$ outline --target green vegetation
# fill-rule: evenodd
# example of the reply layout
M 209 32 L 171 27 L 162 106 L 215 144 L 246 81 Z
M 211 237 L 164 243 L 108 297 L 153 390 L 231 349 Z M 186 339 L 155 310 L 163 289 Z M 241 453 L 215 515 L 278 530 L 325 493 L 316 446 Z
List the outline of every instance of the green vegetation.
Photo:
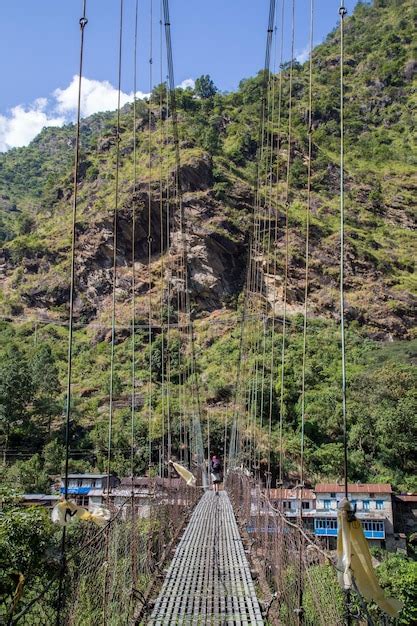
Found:
M 417 341 L 382 345 L 363 336 L 358 328 L 351 327 L 347 336 L 349 446 L 350 450 L 350 479 L 366 482 L 390 482 L 399 490 L 415 490 L 417 467 L 413 447 L 416 439 L 417 377 L 413 362 L 416 357 Z M 66 332 L 60 327 L 49 325 L 37 329 L 37 346 L 34 346 L 34 328 L 4 323 L 0 335 L 0 346 L 15 346 L 0 348 L 2 366 L 1 409 L 8 441 L 8 458 L 12 463 L 5 475 L 11 485 L 30 491 L 47 488 L 48 475 L 60 474 L 62 458 L 63 426 L 62 410 L 64 403 L 63 391 L 66 371 Z M 311 321 L 309 326 L 306 379 L 305 463 L 311 481 L 341 478 L 343 461 L 340 405 L 340 350 L 338 330 L 331 322 Z M 87 330 L 76 332 L 73 372 L 72 468 L 104 470 L 107 451 L 108 394 L 110 346 L 106 340 L 96 343 Z M 212 448 L 221 450 L 225 415 L 232 415 L 234 375 L 238 356 L 239 332 L 202 322 L 197 324 L 196 353 L 204 421 L 210 417 Z M 162 394 L 168 392 L 160 374 L 167 363 L 167 341 L 160 333 L 155 336 L 150 354 L 147 336 L 138 334 L 136 338 L 136 393 L 142 398 L 135 415 L 137 472 L 143 472 L 147 464 L 147 451 L 149 394 L 152 394 L 152 413 L 153 461 L 157 464 L 162 421 L 164 413 Z M 287 336 L 284 393 L 285 400 L 284 429 L 285 473 L 297 472 L 299 467 L 300 394 L 302 353 L 302 319 L 294 317 Z M 131 344 L 127 339 L 116 345 L 114 398 L 116 403 L 113 440 L 114 452 L 113 470 L 120 475 L 129 473 L 130 445 Z M 174 451 L 180 447 L 180 382 L 190 391 L 193 381 L 189 373 L 189 356 L 180 351 L 180 340 L 173 330 L 170 341 L 171 393 L 171 413 Z M 271 376 L 270 359 L 263 363 L 263 351 L 249 357 L 248 367 L 258 368 L 258 408 L 255 428 L 269 420 L 269 393 L 261 394 L 262 387 L 269 391 Z M 273 372 L 272 403 L 272 449 L 278 450 L 280 379 L 280 365 L 276 364 Z M 279 327 L 274 336 L 275 355 L 280 355 L 281 335 Z M 267 454 L 267 440 L 259 435 L 259 445 L 262 456 Z M 266 354 L 270 354 L 272 337 L 269 331 L 265 338 Z M 149 353 L 152 360 L 152 387 L 149 387 Z M 256 331 L 259 342 L 263 341 L 262 328 Z M 17 388 L 21 393 L 6 393 Z M 273 456 L 274 466 L 279 460 Z
M 27 608 L 26 620 L 30 623 L 54 623 L 56 616 L 60 566 L 62 529 L 52 523 L 48 511 L 40 507 L 19 508 L 14 500 L 8 496 L 3 498 L 0 514 L 0 619 L 4 624 L 13 612 L 14 617 Z M 146 548 L 149 540 L 149 520 L 137 520 L 133 531 L 130 519 L 120 523 L 114 522 L 106 541 L 92 524 L 77 524 L 68 527 L 66 533 L 68 558 L 64 586 L 67 594 L 75 600 L 77 609 L 74 623 L 81 625 L 90 624 L 102 608 L 102 591 L 106 570 L 103 566 L 106 553 L 106 542 L 110 543 L 108 550 L 117 555 L 111 574 L 113 584 L 117 590 L 117 609 L 118 623 L 127 621 L 131 610 L 129 599 L 130 587 L 126 582 L 131 575 L 132 564 L 130 557 L 131 539 L 134 532 L 140 547 L 135 580 L 135 587 L 139 593 L 144 591 L 149 582 L 149 572 L 152 565 L 149 561 L 149 553 Z M 167 535 L 163 536 L 160 520 L 154 519 L 151 524 L 155 536 L 154 555 L 159 554 L 158 538 L 170 541 L 170 530 L 164 529 Z M 94 538 L 94 551 L 80 550 L 80 544 L 86 545 Z M 161 516 L 167 516 L 166 511 L 160 511 Z M 36 599 L 32 607 L 29 603 Z
M 55 526 L 54 528 L 47 510 L 39 508 L 22 509 L 13 507 L 1 511 L 0 523 L 0 603 L 7 607 L 14 593 L 19 581 L 19 574 L 24 577 L 24 586 L 29 588 L 34 598 L 58 570 L 59 563 L 58 559 L 59 535 Z M 0 614 L 4 615 L 2 606 Z
M 404 606 L 398 620 L 398 624 L 405 625 L 411 625 L 416 623 L 417 617 L 417 562 L 401 555 L 393 554 L 382 551 L 378 551 L 378 557 L 383 560 L 377 568 L 377 574 L 380 584 L 384 588 L 387 595 L 394 597 L 403 602 Z M 378 614 L 375 610 L 375 606 L 370 608 L 371 613 L 376 619 Z

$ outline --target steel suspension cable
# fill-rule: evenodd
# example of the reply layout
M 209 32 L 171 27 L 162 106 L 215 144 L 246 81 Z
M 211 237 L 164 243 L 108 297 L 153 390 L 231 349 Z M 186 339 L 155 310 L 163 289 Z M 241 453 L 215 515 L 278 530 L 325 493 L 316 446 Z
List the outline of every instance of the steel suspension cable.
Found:
M 289 93 L 288 116 L 288 138 L 287 161 L 285 200 L 285 249 L 284 272 L 283 299 L 282 341 L 281 352 L 281 379 L 280 402 L 279 444 L 279 481 L 282 486 L 283 479 L 283 423 L 284 401 L 285 364 L 286 350 L 287 303 L 288 272 L 289 258 L 289 200 L 291 153 L 292 129 L 292 97 L 293 75 L 294 48 L 295 34 L 295 0 L 292 0 L 291 42 L 291 56 L 289 72 Z
M 171 290 L 172 270 L 171 247 L 171 220 L 170 197 L 170 187 L 169 172 L 167 169 L 166 180 L 166 238 L 167 260 L 167 293 L 166 297 L 167 305 L 167 328 L 166 335 L 167 339 L 166 389 L 166 406 L 167 428 L 167 457 L 170 461 L 172 453 L 171 430 L 171 353 L 170 349 L 171 343 Z M 168 83 L 166 81 L 166 120 L 168 120 L 170 111 Z M 169 134 L 168 121 L 166 123 L 166 142 L 168 143 Z
M 133 482 L 134 472 L 135 423 L 135 395 L 136 373 L 135 335 L 136 317 L 136 274 L 135 270 L 136 242 L 136 209 L 137 173 L 137 135 L 136 131 L 137 117 L 137 99 L 136 95 L 137 89 L 137 51 L 138 29 L 138 0 L 136 0 L 135 9 L 134 53 L 134 58 L 133 89 L 134 93 L 133 110 L 133 191 L 134 199 L 132 209 L 132 250 L 131 254 L 132 270 L 132 286 L 131 290 L 132 306 L 131 314 L 132 316 L 131 345 L 131 358 L 132 362 L 131 377 L 132 394 L 131 401 L 131 466 L 132 488 L 132 498 L 134 490 Z
M 119 204 L 119 186 L 120 152 L 121 87 L 122 67 L 123 20 L 124 6 L 124 0 L 120 0 L 119 29 L 118 64 L 118 85 L 117 108 L 116 141 L 116 161 L 115 184 L 115 201 L 113 213 L 113 235 L 112 294 L 111 317 L 111 337 L 110 360 L 109 393 L 108 441 L 107 452 L 107 460 L 106 473 L 107 477 L 106 494 L 106 500 L 108 505 L 110 496 L 110 485 L 112 453 L 113 422 L 114 414 L 113 398 L 114 392 L 115 352 L 116 308 L 117 264 L 117 245 L 118 241 L 117 232 Z M 107 624 L 107 602 L 109 578 L 107 564 L 104 571 L 103 592 L 102 622 L 104 626 Z M 109 535 L 106 530 L 105 539 L 105 563 L 108 564 L 109 540 Z
M 309 277 L 309 246 L 310 224 L 311 196 L 312 127 L 312 72 L 314 9 L 314 0 L 310 0 L 310 27 L 309 60 L 308 103 L 308 146 L 307 169 L 307 195 L 305 211 L 306 230 L 305 245 L 305 274 L 304 297 L 303 326 L 302 367 L 301 413 L 300 454 L 300 479 L 298 487 L 298 523 L 302 529 L 303 524 L 302 511 L 304 483 L 304 457 L 305 435 L 305 399 L 306 365 L 307 329 Z M 297 623 L 302 625 L 303 621 L 303 597 L 304 591 L 303 568 L 304 546 L 303 536 L 300 534 L 298 538 L 298 546 L 299 556 L 298 566 Z
M 344 241 L 345 237 L 344 226 L 345 220 L 344 216 L 345 210 L 344 181 L 344 21 L 347 11 L 343 4 L 343 0 L 341 0 L 339 9 L 340 21 L 340 324 L 341 346 L 342 384 L 342 425 L 343 429 L 344 471 L 344 485 L 345 497 L 348 497 L 348 450 L 347 427 L 346 386 L 346 362 L 345 339 L 344 271 Z
M 148 380 L 148 467 L 150 471 L 152 460 L 152 420 L 153 412 L 152 399 L 153 391 L 152 378 L 153 374 L 152 353 L 153 346 L 152 333 L 152 120 L 151 97 L 148 104 L 148 175 L 149 179 L 148 184 L 148 226 L 147 230 L 148 252 L 148 261 L 147 265 L 148 275 L 148 345 L 149 357 Z M 153 85 L 153 0 L 150 0 L 149 31 L 150 36 L 149 45 L 149 92 L 152 93 Z
M 131 295 L 132 301 L 131 358 L 131 448 L 130 452 L 131 490 L 131 559 L 132 587 L 136 588 L 137 559 L 135 537 L 135 491 L 134 484 L 135 462 L 135 426 L 136 404 L 136 355 L 135 342 L 136 336 L 135 332 L 136 318 L 136 275 L 135 268 L 136 246 L 136 203 L 137 181 L 137 133 L 136 129 L 137 117 L 137 54 L 138 32 L 138 0 L 135 1 L 135 9 L 134 46 L 133 72 L 133 92 L 134 96 L 133 105 L 133 193 L 132 216 L 132 255 L 131 259 L 132 267 L 132 282 Z
M 110 486 L 111 463 L 114 408 L 113 404 L 114 386 L 115 343 L 116 313 L 117 260 L 117 245 L 118 241 L 117 232 L 119 204 L 119 181 L 120 159 L 120 139 L 121 96 L 122 58 L 123 30 L 123 22 L 124 0 L 120 0 L 119 35 L 118 60 L 118 85 L 117 108 L 116 141 L 116 161 L 115 184 L 115 202 L 113 214 L 113 257 L 112 298 L 111 321 L 111 340 L 110 363 L 109 398 L 108 440 L 107 457 L 107 502 L 109 498 Z
M 185 323 L 188 337 L 191 347 L 191 356 L 195 382 L 194 388 L 196 393 L 197 415 L 194 425 L 198 442 L 202 446 L 201 427 L 201 405 L 199 395 L 198 372 L 196 367 L 195 356 L 193 325 L 191 317 L 191 306 L 189 297 L 188 280 L 188 267 L 185 232 L 184 208 L 182 198 L 181 167 L 178 121 L 176 102 L 173 60 L 170 17 L 168 0 L 163 0 L 163 6 L 165 29 L 168 73 L 168 80 L 170 100 L 170 105 L 173 129 L 175 153 L 175 179 L 176 201 L 179 212 L 179 226 L 181 243 L 180 264 L 181 262 L 180 270 L 183 274 L 183 296 L 181 309 L 186 319 Z
M 348 498 L 348 445 L 347 422 L 346 391 L 346 362 L 345 339 L 345 326 L 344 283 L 344 244 L 345 234 L 344 230 L 345 216 L 344 175 L 344 62 L 344 21 L 347 11 L 343 4 L 343 0 L 341 0 L 339 9 L 340 21 L 340 283 L 339 287 L 340 295 L 340 326 L 341 348 L 341 357 L 342 375 L 341 379 L 342 389 L 342 417 L 343 439 L 343 458 L 344 492 L 345 498 Z M 351 614 L 351 593 L 350 589 L 346 589 L 344 593 L 346 624 L 348 626 L 352 623 Z
M 277 28 L 275 24 L 274 30 L 275 36 L 273 68 L 273 72 L 269 71 L 269 87 L 270 97 L 267 99 L 271 101 L 270 107 L 271 111 L 268 119 L 270 128 L 269 135 L 269 147 L 268 166 L 265 172 L 265 202 L 268 202 L 267 221 L 268 221 L 267 234 L 266 266 L 265 275 L 270 279 L 271 265 L 272 223 L 272 212 L 273 198 L 272 189 L 273 181 L 274 131 L 275 109 L 275 76 L 277 52 Z M 263 427 L 264 401 L 265 393 L 266 354 L 267 342 L 267 317 L 265 313 L 263 321 L 263 346 L 262 369 L 261 405 L 260 432 L 262 435 Z M 266 483 L 270 483 L 270 443 L 272 424 L 272 409 L 269 405 L 268 427 L 267 460 Z M 270 379 L 273 380 L 273 362 L 274 346 L 272 340 L 271 347 L 271 354 L 270 367 L 271 365 Z M 273 298 L 273 309 L 272 316 L 274 319 L 275 311 L 275 302 L 276 292 L 274 279 Z M 270 384 L 269 395 L 269 403 L 271 406 L 272 400 L 272 389 Z M 261 462 L 261 451 L 259 448 L 259 457 L 258 461 L 259 467 Z M 273 339 L 273 332 L 271 328 L 271 339 Z M 265 287 L 267 287 L 265 279 Z
M 276 280 L 278 241 L 278 192 L 280 177 L 279 161 L 281 144 L 281 124 L 282 102 L 282 74 L 284 34 L 285 0 L 282 0 L 281 15 L 280 49 L 278 102 L 277 113 L 277 128 L 278 134 L 277 138 L 276 161 L 276 198 L 274 240 L 274 252 L 273 257 L 274 279 L 273 302 L 273 307 L 271 327 L 271 347 L 270 378 L 270 391 L 269 395 L 270 399 L 268 426 L 268 476 L 271 477 L 271 454 L 273 390 L 275 378 L 275 329 L 277 290 Z
M 73 177 L 73 198 L 72 211 L 70 281 L 69 310 L 67 364 L 65 419 L 65 462 L 64 497 L 67 501 L 68 494 L 71 417 L 72 383 L 73 348 L 74 305 L 75 283 L 75 267 L 76 233 L 78 198 L 78 177 L 80 154 L 81 105 L 81 100 L 84 54 L 84 32 L 88 21 L 86 16 L 87 0 L 83 0 L 83 9 L 82 16 L 79 21 L 80 31 L 79 66 L 78 82 L 76 134 Z M 57 608 L 57 626 L 62 623 L 61 619 L 63 607 L 63 588 L 66 569 L 66 528 L 64 527 L 62 532 L 61 549 L 61 558 Z
M 304 488 L 304 455 L 305 433 L 305 402 L 307 338 L 308 308 L 309 280 L 309 258 L 310 236 L 311 189 L 312 159 L 312 101 L 313 83 L 312 76 L 313 62 L 312 58 L 313 54 L 314 0 L 310 0 L 310 33 L 309 56 L 309 84 L 308 107 L 308 145 L 307 168 L 307 196 L 305 214 L 305 219 L 306 223 L 305 228 L 306 235 L 305 244 L 305 275 L 304 298 L 303 327 L 302 370 L 301 407 L 300 475 L 301 488 Z
M 159 140 L 160 144 L 159 157 L 160 168 L 159 203 L 160 243 L 160 277 L 161 287 L 160 310 L 161 340 L 161 410 L 162 416 L 159 473 L 162 478 L 164 476 L 165 458 L 165 380 L 166 376 L 165 359 L 166 355 L 165 344 L 166 338 L 164 324 L 164 296 L 165 274 L 164 251 L 165 242 L 164 229 L 165 222 L 164 217 L 163 176 L 163 141 L 164 137 L 163 120 L 163 39 L 162 0 L 160 3 L 160 31 L 159 35 L 160 39 L 160 87 L 159 110 L 160 133 Z
M 261 116 L 259 130 L 260 138 L 258 150 L 256 186 L 255 192 L 253 249 L 251 249 L 251 271 L 249 275 L 250 281 L 248 290 L 250 298 L 249 302 L 253 302 L 254 310 L 257 309 L 256 295 L 262 293 L 262 281 L 261 266 L 262 260 L 261 223 L 261 198 L 262 194 L 261 185 L 262 168 L 269 138 L 267 133 L 265 146 L 265 131 L 270 101 L 270 68 L 271 48 L 274 29 L 276 0 L 270 0 L 267 33 L 264 70 L 264 81 L 261 105 Z M 253 354 L 253 370 L 248 401 L 249 454 L 249 465 L 251 464 L 252 448 L 254 456 L 254 467 L 256 464 L 256 449 L 254 444 L 257 407 L 258 401 L 258 375 L 259 365 L 257 356 L 259 351 L 259 344 L 260 338 L 255 324 L 252 324 L 253 331 L 252 336 L 249 340 L 249 355 Z

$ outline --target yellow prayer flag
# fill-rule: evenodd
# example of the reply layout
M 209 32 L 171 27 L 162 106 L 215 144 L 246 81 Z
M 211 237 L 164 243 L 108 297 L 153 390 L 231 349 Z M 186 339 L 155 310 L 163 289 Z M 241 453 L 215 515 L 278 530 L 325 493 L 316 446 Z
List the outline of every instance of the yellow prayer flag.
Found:
M 91 508 L 91 510 L 88 510 L 78 505 L 72 501 L 62 500 L 53 508 L 51 517 L 53 522 L 62 526 L 66 526 L 77 519 L 84 521 L 91 521 L 100 526 L 105 526 L 110 519 L 111 515 L 109 510 L 103 507 L 97 506 Z
M 340 504 L 338 516 L 337 560 L 339 581 L 343 589 L 351 589 L 353 582 L 353 578 L 360 593 L 368 601 L 373 601 L 386 613 L 392 617 L 397 617 L 403 606 L 401 602 L 393 598 L 387 597 L 379 584 L 374 570 L 367 540 L 364 535 L 361 522 L 352 516 L 350 502 L 345 498 Z
M 196 482 L 196 479 L 194 475 L 187 469 L 181 465 L 175 462 L 171 461 L 170 462 L 176 471 L 180 476 L 182 478 L 183 478 L 188 486 L 195 486 Z

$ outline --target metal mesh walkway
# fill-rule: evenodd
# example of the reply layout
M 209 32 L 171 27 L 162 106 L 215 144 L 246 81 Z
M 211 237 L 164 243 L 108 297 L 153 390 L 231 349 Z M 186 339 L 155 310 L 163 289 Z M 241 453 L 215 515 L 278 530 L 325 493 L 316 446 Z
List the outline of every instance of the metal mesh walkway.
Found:
M 217 496 L 210 491 L 203 495 L 194 512 L 176 551 L 148 624 L 153 626 L 190 624 L 195 625 L 264 625 L 246 557 L 229 497 L 224 491 Z

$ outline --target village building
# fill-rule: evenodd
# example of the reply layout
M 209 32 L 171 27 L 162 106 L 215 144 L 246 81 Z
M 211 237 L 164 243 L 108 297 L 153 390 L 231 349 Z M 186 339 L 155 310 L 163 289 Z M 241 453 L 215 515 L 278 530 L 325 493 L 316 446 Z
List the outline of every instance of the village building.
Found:
M 392 489 L 390 484 L 367 484 L 355 483 L 348 485 L 349 498 L 356 513 L 357 519 L 361 521 L 365 536 L 372 545 L 385 546 L 386 539 L 394 534 L 394 526 L 392 500 Z M 314 532 L 316 536 L 328 538 L 329 547 L 334 547 L 337 536 L 338 525 L 337 520 L 337 512 L 340 502 L 344 497 L 344 489 L 342 485 L 334 483 L 322 483 L 315 486 L 316 503 L 314 519 Z
M 23 506 L 27 507 L 32 506 L 41 506 L 48 509 L 52 509 L 56 505 L 60 498 L 59 496 L 50 494 L 39 494 L 35 493 L 33 494 L 23 494 L 21 497 L 20 502 Z
M 275 489 L 270 489 L 269 500 L 274 508 L 278 508 L 285 516 L 293 521 L 301 517 L 303 521 L 303 526 L 309 530 L 312 530 L 314 526 L 315 504 L 316 497 L 313 489 L 307 489 L 305 488 L 300 491 L 297 487 L 290 489 L 281 488 Z M 300 509 L 300 502 L 301 504 L 301 512 Z
M 80 506 L 88 507 L 93 501 L 90 502 L 90 498 L 94 498 L 95 494 L 101 494 L 108 490 L 108 475 L 91 473 L 79 474 L 68 474 L 68 496 Z M 111 475 L 109 478 L 109 491 L 111 492 L 120 482 L 118 478 Z M 65 492 L 65 481 L 61 477 L 60 492 L 63 496 Z

